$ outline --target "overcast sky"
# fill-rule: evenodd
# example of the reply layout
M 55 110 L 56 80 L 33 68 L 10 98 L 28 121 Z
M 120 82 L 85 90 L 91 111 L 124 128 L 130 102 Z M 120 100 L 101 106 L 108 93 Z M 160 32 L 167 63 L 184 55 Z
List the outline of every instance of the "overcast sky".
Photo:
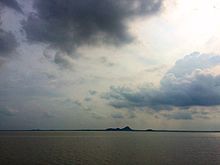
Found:
M 142 129 L 163 129 L 220 130 L 220 1 L 216 0 L 104 0 L 0 0 L 0 129 L 71 129 L 121 127 L 128 125 L 133 128 Z

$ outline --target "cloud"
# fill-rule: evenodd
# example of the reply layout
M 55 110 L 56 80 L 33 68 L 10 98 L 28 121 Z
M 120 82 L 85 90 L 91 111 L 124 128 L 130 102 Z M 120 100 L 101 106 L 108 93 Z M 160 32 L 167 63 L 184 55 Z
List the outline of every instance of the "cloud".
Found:
M 19 5 L 17 1 L 15 0 L 0 0 L 0 7 L 3 6 L 5 6 L 12 9 L 16 10 L 17 12 L 21 12 L 22 14 L 22 10 Z
M 15 50 L 17 46 L 18 45 L 16 40 L 14 36 L 11 32 L 7 32 L 1 29 L 0 30 L 0 57 L 6 57 L 12 53 L 14 50 L 15 52 Z
M 116 108 L 124 108 L 147 107 L 151 108 L 155 110 L 160 110 L 165 109 L 169 110 L 173 107 L 187 108 L 193 106 L 213 106 L 220 105 L 220 75 L 214 75 L 206 71 L 206 69 L 211 68 L 215 66 L 220 64 L 220 56 L 214 55 L 203 54 L 193 53 L 193 54 L 186 56 L 182 59 L 178 60 L 174 66 L 165 74 L 160 83 L 160 87 L 156 88 L 151 86 L 140 87 L 135 90 L 130 88 L 122 87 L 111 87 L 109 92 L 103 97 L 108 100 L 110 105 Z
M 113 113 L 115 114 L 111 114 L 111 117 L 115 119 L 123 119 L 125 117 L 120 113 Z
M 159 66 L 154 67 L 150 67 L 146 69 L 145 68 L 145 72 L 152 73 L 156 72 L 156 73 L 160 72 L 158 73 L 163 72 L 164 68 L 165 70 L 167 66 L 165 65 L 161 65 Z
M 15 114 L 14 110 L 7 107 L 0 107 L 0 116 L 14 116 Z
M 169 120 L 173 119 L 178 120 L 192 120 L 193 118 L 191 113 L 189 112 L 176 112 L 172 113 L 167 113 L 162 115 Z
M 66 68 L 70 69 L 73 69 L 72 63 L 71 62 L 69 58 L 68 59 L 69 56 L 64 55 L 60 52 L 58 52 L 55 54 L 54 61 L 56 64 L 57 64 L 62 68 L 68 69 Z
M 89 97 L 85 97 L 84 100 L 88 102 L 92 100 L 93 99 Z
M 89 94 L 92 95 L 92 96 L 97 94 L 97 91 L 93 90 L 89 90 Z
M 16 40 L 14 35 L 10 32 L 4 31 L 6 30 L 1 29 L 1 15 L 0 16 L 0 57 L 6 57 L 12 53 L 15 50 L 18 45 L 17 41 Z M 1 14 L 2 10 L 5 6 L 13 9 L 19 12 L 22 12 L 21 7 L 20 9 L 18 2 L 14 0 L 0 0 L 0 14 Z
M 101 57 L 100 60 L 101 63 L 108 67 L 111 67 L 115 65 L 116 64 L 112 62 L 108 62 L 110 61 L 105 57 Z
M 55 116 L 55 114 L 50 112 L 43 112 L 42 117 L 50 119 L 48 118 L 54 118 Z
M 133 38 L 128 32 L 127 26 L 126 22 L 134 18 L 141 16 L 151 15 L 159 11 L 162 5 L 162 0 L 116 0 L 118 1 L 110 0 L 84 0 L 80 1 L 64 0 L 35 0 L 33 6 L 37 13 L 32 13 L 27 20 L 23 22 L 23 27 L 27 35 L 28 40 L 34 42 L 41 42 L 49 44 L 49 45 L 69 54 L 73 52 L 78 47 L 85 44 L 95 44 L 104 42 L 109 44 L 118 45 L 131 42 Z
M 189 55 L 187 55 L 182 59 L 178 60 L 175 64 L 175 65 L 167 72 L 175 75 L 175 77 L 181 77 L 185 75 L 190 74 L 196 69 L 198 70 L 198 69 L 202 70 L 208 68 L 213 67 L 220 64 L 220 57 L 217 55 L 202 54 L 202 56 L 199 52 L 195 52 Z

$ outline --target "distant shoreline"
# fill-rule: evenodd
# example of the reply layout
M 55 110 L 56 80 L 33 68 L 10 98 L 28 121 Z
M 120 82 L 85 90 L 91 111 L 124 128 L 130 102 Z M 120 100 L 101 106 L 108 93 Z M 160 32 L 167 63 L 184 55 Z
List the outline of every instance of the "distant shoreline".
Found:
M 216 130 L 184 130 L 180 130 L 162 129 L 131 129 L 131 128 L 127 126 L 123 128 L 116 128 L 98 129 L 33 129 L 9 130 L 0 130 L 0 132 L 17 132 L 21 131 L 30 132 L 44 132 L 48 131 L 53 132 L 63 132 L 67 131 L 72 132 L 70 131 L 74 132 L 78 131 L 85 132 L 92 132 L 96 131 L 103 132 L 177 132 L 182 133 L 180 132 L 196 133 L 220 133 L 220 131 Z
M 183 132 L 188 133 L 220 133 L 220 131 L 196 131 L 180 130 L 157 130 L 149 131 L 141 130 L 125 131 L 114 131 L 98 130 L 94 130 L 90 129 L 92 130 L 36 130 L 38 131 L 34 130 L 0 130 L 0 132 L 159 132 L 157 133 L 162 132 L 166 132 L 170 133 L 174 132 L 185 133 Z

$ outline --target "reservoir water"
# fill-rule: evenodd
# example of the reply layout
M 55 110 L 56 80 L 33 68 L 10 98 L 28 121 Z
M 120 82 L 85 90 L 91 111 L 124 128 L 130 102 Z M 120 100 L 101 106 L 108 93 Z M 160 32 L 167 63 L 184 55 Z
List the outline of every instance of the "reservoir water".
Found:
M 0 165 L 15 165 L 19 164 L 40 165 L 55 164 L 59 165 L 63 164 L 70 165 L 116 165 L 189 165 L 215 165 L 220 164 L 220 133 L 173 133 L 145 132 L 79 132 L 63 131 L 59 132 L 53 131 L 35 131 L 31 132 L 0 132 Z

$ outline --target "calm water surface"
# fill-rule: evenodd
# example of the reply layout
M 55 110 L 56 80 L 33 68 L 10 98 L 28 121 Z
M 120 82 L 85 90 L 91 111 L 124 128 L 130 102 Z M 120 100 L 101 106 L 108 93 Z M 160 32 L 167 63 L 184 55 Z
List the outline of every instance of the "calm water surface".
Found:
M 188 164 L 197 165 L 216 165 L 220 164 L 220 133 L 170 133 L 136 132 L 0 132 L 0 165 L 21 164 L 40 164 L 38 165 L 55 164 L 59 165 L 64 164 L 69 165 L 76 165 L 80 164 L 87 165 L 150 165 L 190 165 Z

